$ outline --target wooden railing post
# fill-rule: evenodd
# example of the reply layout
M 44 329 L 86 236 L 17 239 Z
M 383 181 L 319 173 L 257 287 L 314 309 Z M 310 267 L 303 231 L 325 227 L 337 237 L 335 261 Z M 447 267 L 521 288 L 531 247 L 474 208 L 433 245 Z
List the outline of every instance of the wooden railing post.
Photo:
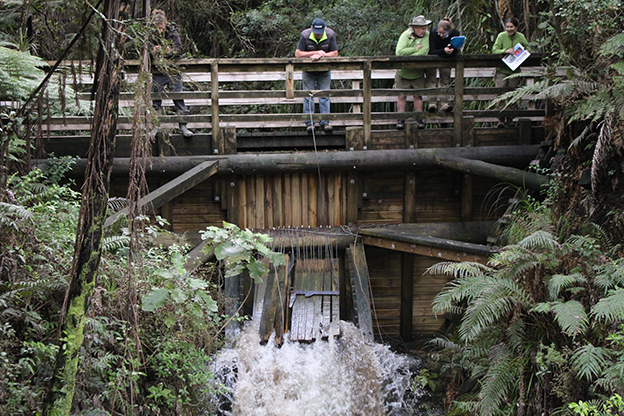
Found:
M 363 116 L 364 138 L 364 150 L 369 149 L 371 137 L 372 103 L 372 65 L 370 60 L 366 60 L 363 64 Z
M 211 110 L 212 118 L 211 122 L 212 128 L 212 133 L 213 143 L 217 143 L 221 142 L 220 138 L 219 117 L 219 90 L 218 63 L 216 60 L 211 63 Z M 220 155 L 222 153 L 222 149 L 217 146 L 213 146 L 213 149 L 217 151 Z
M 464 62 L 463 58 L 460 54 L 457 58 L 455 70 L 455 91 L 454 114 L 454 146 L 461 146 L 463 143 L 463 112 L 464 102 L 463 98 L 464 92 Z
M 286 67 L 286 98 L 289 99 L 293 99 L 294 97 L 294 65 L 292 64 L 287 64 Z

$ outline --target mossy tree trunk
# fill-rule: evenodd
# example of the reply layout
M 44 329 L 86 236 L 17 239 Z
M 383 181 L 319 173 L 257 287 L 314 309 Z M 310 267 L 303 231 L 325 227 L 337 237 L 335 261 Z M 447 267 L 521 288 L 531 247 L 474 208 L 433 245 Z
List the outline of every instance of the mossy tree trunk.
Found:
M 101 239 L 106 212 L 111 170 L 112 168 L 118 112 L 118 100 L 122 62 L 121 51 L 116 50 L 117 45 L 122 45 L 119 17 L 119 0 L 105 0 L 102 13 L 107 18 L 102 24 L 102 40 L 96 66 L 97 97 L 94 113 L 94 121 L 88 158 L 88 164 L 82 191 L 82 200 L 76 240 L 74 257 L 70 279 L 61 316 L 60 331 L 60 346 L 43 413 L 44 416 L 70 415 L 73 400 L 80 347 L 83 343 L 86 315 L 95 285 L 95 280 L 101 257 Z

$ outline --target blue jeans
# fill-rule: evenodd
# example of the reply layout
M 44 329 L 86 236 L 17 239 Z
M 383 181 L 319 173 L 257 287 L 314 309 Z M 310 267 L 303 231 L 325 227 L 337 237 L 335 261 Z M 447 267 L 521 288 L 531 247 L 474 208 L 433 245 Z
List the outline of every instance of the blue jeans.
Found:
M 330 90 L 331 71 L 315 72 L 302 71 L 302 76 L 303 90 Z M 330 97 L 318 97 L 319 105 L 319 111 L 323 114 L 330 114 Z M 314 113 L 314 98 L 304 98 L 303 103 L 303 112 L 306 114 Z M 319 123 L 323 125 L 328 123 L 328 120 L 323 120 Z M 310 125 L 311 121 L 306 121 L 305 124 Z
M 157 93 L 161 93 L 165 92 L 165 88 L 168 87 L 169 92 L 182 92 L 183 90 L 182 76 L 179 74 L 174 75 L 158 74 L 152 74 L 153 81 L 152 86 L 152 92 Z M 186 114 L 186 108 L 184 100 L 173 100 L 177 113 L 182 114 Z M 162 105 L 162 100 L 152 100 L 153 108 L 157 111 L 161 111 Z

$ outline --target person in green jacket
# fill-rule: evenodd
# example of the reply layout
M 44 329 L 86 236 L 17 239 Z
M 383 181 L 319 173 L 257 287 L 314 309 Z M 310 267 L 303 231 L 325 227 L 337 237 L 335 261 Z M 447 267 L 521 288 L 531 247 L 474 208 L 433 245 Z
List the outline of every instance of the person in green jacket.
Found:
M 505 24 L 505 31 L 498 34 L 492 49 L 492 54 L 513 54 L 515 45 L 519 43 L 526 49 L 528 48 L 528 42 L 523 34 L 517 31 L 519 23 L 517 19 L 513 17 L 507 20 Z M 510 75 L 521 71 L 520 66 L 513 72 L 504 62 L 501 66 L 497 67 L 495 75 L 495 86 L 498 88 L 508 87 L 506 88 L 517 88 L 520 84 L 521 79 L 516 77 L 512 78 L 506 78 Z M 506 126 L 513 126 L 513 119 L 509 117 L 505 120 L 502 116 L 497 125 L 498 129 Z M 496 106 L 500 110 L 506 105 L 501 102 Z M 507 109 L 516 109 L 517 105 L 507 105 Z
M 429 33 L 428 26 L 432 21 L 426 20 L 423 15 L 415 16 L 407 29 L 402 33 L 398 41 L 396 48 L 396 56 L 416 56 L 427 55 L 429 51 Z M 401 89 L 420 89 L 425 87 L 425 73 L 423 69 L 417 68 L 399 69 L 395 76 L 395 81 L 394 88 Z M 406 96 L 401 96 L 397 98 L 397 112 L 405 112 L 406 108 Z M 414 111 L 419 112 L 423 111 L 423 102 L 421 97 L 414 95 Z M 397 130 L 403 130 L 405 127 L 405 120 L 400 119 L 396 126 Z M 418 128 L 424 128 L 424 122 L 418 118 Z

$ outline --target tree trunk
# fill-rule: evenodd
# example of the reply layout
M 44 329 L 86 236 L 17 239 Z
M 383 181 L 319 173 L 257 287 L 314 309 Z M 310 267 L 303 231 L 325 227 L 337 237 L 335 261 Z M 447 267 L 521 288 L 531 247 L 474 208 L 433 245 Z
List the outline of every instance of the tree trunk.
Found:
M 101 240 L 107 205 L 110 177 L 112 168 L 118 112 L 118 98 L 120 83 L 120 71 L 122 64 L 120 53 L 114 46 L 122 44 L 118 25 L 119 0 L 105 0 L 103 14 L 106 18 L 106 22 L 102 22 L 102 41 L 98 57 L 96 71 L 97 95 L 92 136 L 82 193 L 82 200 L 77 232 L 75 251 L 70 280 L 61 314 L 60 331 L 60 347 L 57 356 L 54 371 L 44 406 L 43 416 L 70 415 L 75 388 L 79 354 L 84 338 L 84 326 L 86 322 L 86 315 L 95 284 L 95 279 L 101 256 Z

